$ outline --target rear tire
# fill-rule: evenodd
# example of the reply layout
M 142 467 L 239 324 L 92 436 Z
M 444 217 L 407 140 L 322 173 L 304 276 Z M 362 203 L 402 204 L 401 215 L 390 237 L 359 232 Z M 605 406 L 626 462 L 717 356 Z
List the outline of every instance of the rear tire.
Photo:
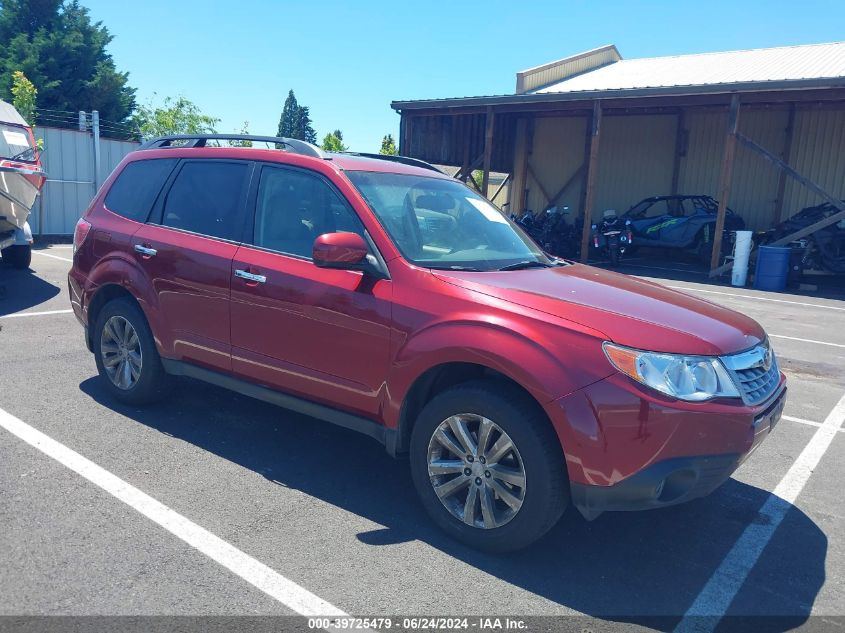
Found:
M 1 251 L 3 263 L 6 263 L 16 269 L 24 270 L 29 268 L 31 264 L 31 260 L 32 250 L 30 245 L 12 245 Z
M 490 552 L 507 552 L 524 548 L 542 537 L 558 520 L 569 502 L 569 484 L 559 440 L 540 407 L 522 392 L 508 385 L 490 381 L 475 381 L 456 386 L 438 395 L 423 408 L 412 431 L 410 457 L 413 481 L 424 507 L 436 524 L 453 538 L 475 548 Z M 459 441 L 452 448 L 466 450 L 458 434 L 451 431 L 450 420 L 467 430 L 471 453 L 460 455 L 446 448 L 450 439 Z M 488 430 L 487 442 L 481 441 L 483 423 Z M 509 443 L 514 449 L 499 455 Z M 446 445 L 438 439 L 445 432 Z M 443 491 L 445 484 L 456 492 Z
M 610 265 L 613 267 L 618 267 L 620 262 L 620 253 L 618 248 L 616 249 L 609 249 Z
M 118 298 L 107 303 L 99 312 L 92 339 L 96 365 L 106 387 L 113 397 L 122 402 L 134 405 L 149 404 L 160 400 L 170 392 L 172 378 L 165 372 L 146 318 L 136 303 L 126 298 Z

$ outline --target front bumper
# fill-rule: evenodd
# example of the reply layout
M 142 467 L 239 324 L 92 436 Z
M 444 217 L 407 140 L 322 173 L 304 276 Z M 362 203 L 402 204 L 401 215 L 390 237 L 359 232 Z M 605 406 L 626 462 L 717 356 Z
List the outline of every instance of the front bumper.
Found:
M 702 403 L 685 403 L 646 393 L 622 375 L 613 376 L 559 400 L 547 409 L 560 438 L 566 459 L 573 503 L 587 519 L 593 519 L 604 511 L 649 509 L 673 505 L 707 495 L 729 478 L 739 465 L 753 453 L 779 421 L 786 398 L 785 377 L 781 374 L 779 384 L 765 403 L 754 407 L 714 402 Z

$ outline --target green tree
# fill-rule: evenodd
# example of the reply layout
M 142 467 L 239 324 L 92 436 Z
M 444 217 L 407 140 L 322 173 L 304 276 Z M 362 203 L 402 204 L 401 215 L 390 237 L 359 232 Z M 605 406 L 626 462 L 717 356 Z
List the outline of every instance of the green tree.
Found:
M 216 126 L 220 120 L 202 113 L 197 105 L 184 97 L 173 99 L 167 96 L 161 106 L 155 107 L 151 101 L 148 105 L 139 106 L 133 119 L 133 123 L 143 139 L 176 134 L 211 134 L 216 133 Z
M 116 122 L 124 122 L 135 108 L 135 90 L 127 85 L 128 74 L 117 71 L 113 59 L 106 49 L 113 37 L 101 22 L 92 22 L 88 11 L 76 0 L 0 0 L 0 98 L 9 100 L 15 71 L 22 71 L 37 88 L 37 105 L 40 110 L 59 110 L 75 112 L 81 110 L 98 110 L 101 118 Z
M 388 155 L 397 155 L 398 151 L 392 134 L 388 134 L 383 137 L 379 154 Z
M 310 111 L 308 107 L 299 105 L 294 94 L 293 90 L 290 90 L 288 96 L 285 101 L 280 119 L 277 136 L 302 140 L 311 143 L 316 143 L 317 136 L 312 124 L 310 116 Z
M 343 152 L 348 150 L 348 148 L 343 142 L 343 138 L 341 130 L 337 129 L 335 131 L 327 134 L 324 138 L 321 146 L 323 150 L 334 152 Z
M 230 140 L 228 144 L 232 147 L 253 147 L 253 142 L 249 140 Z M 249 135 L 249 122 L 245 121 L 240 131 L 236 132 L 236 134 L 245 135 Z
M 37 90 L 32 82 L 28 80 L 24 73 L 20 71 L 14 71 L 11 92 L 13 96 L 12 104 L 30 126 L 34 126 L 37 115 L 36 106 Z

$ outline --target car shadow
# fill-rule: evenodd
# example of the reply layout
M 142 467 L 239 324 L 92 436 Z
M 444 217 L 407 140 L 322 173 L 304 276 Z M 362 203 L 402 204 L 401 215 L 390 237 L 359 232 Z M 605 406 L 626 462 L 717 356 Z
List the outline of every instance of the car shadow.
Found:
M 450 540 L 431 523 L 413 494 L 407 462 L 392 460 L 379 444 L 362 435 L 304 416 L 280 410 L 271 405 L 187 379 L 181 379 L 176 395 L 161 404 L 142 409 L 115 403 L 97 377 L 81 382 L 80 389 L 99 403 L 145 425 L 187 442 L 258 473 L 275 483 L 304 492 L 383 526 L 357 535 L 360 542 L 376 547 L 419 539 L 460 560 L 502 580 L 568 608 L 598 618 L 668 630 L 674 628 L 748 524 L 765 520 L 758 512 L 770 493 L 732 479 L 707 498 L 676 507 L 642 513 L 607 513 L 588 523 L 572 507 L 546 537 L 526 550 L 507 555 L 486 555 Z M 814 522 L 796 507 L 792 507 L 734 602 L 730 614 L 779 616 L 775 619 L 755 620 L 754 630 L 786 631 L 805 622 L 825 578 L 826 537 Z M 505 615 L 500 604 L 480 610 Z
M 28 270 L 18 270 L 6 265 L 0 264 L 0 316 L 13 313 L 33 307 L 45 302 L 60 292 L 60 288 L 33 274 Z

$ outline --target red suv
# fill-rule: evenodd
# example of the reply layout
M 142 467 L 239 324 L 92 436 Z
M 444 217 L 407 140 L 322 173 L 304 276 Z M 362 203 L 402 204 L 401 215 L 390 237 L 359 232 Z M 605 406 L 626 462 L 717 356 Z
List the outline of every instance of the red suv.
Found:
M 454 537 L 479 548 L 500 551 L 522 548 L 550 530 L 570 502 L 589 520 L 604 511 L 659 508 L 706 495 L 726 480 L 777 423 L 785 401 L 785 382 L 763 329 L 748 317 L 646 281 L 550 257 L 482 196 L 424 163 L 408 158 L 327 153 L 300 141 L 253 136 L 280 149 L 208 146 L 216 136 L 156 138 L 125 158 L 109 178 L 77 225 L 69 284 L 70 298 L 105 385 L 121 401 L 139 405 L 166 395 L 173 376 L 190 376 L 364 433 L 381 442 L 392 456 L 409 455 L 414 485 L 433 520 Z

